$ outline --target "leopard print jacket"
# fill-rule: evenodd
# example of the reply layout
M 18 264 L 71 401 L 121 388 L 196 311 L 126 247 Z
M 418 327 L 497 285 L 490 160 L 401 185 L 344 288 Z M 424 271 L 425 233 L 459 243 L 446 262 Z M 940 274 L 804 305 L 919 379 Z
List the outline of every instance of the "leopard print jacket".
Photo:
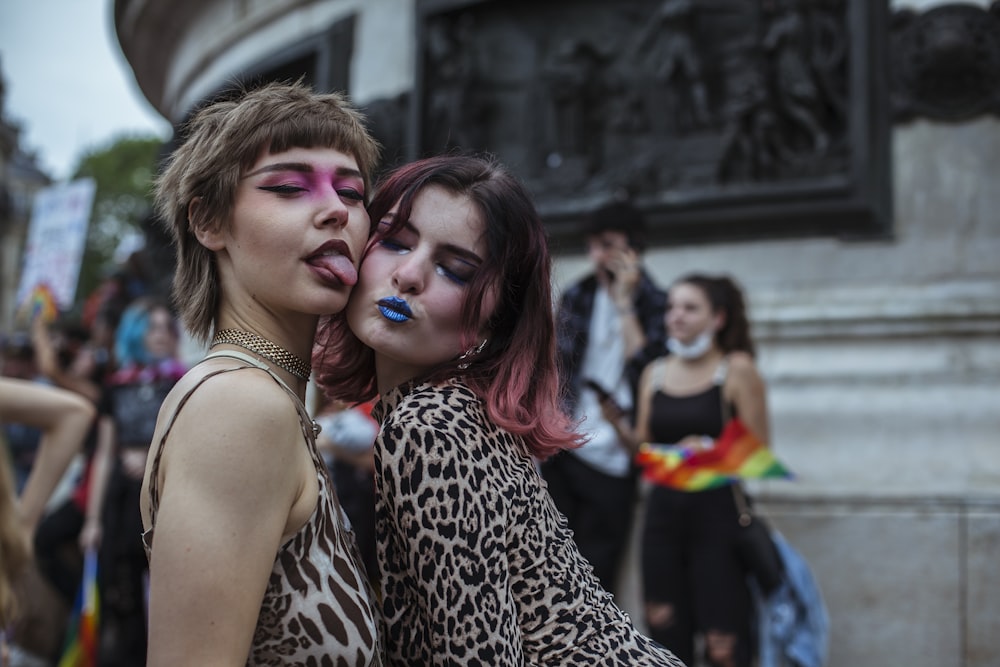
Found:
M 316 447 L 313 423 L 301 401 L 273 372 L 249 356 L 228 351 L 208 356 L 232 356 L 268 372 L 293 400 L 299 413 L 303 436 L 316 468 L 319 485 L 319 499 L 316 509 L 307 522 L 277 553 L 259 614 L 246 667 L 311 666 L 342 666 L 371 667 L 383 664 L 378 634 L 377 609 L 353 533 L 337 499 L 324 463 Z M 192 393 L 205 381 L 217 374 L 238 371 L 242 368 L 229 368 L 207 374 L 181 401 L 157 447 L 150 487 L 150 512 L 154 527 L 159 495 L 156 481 L 161 453 L 174 420 Z M 149 557 L 153 539 L 153 527 L 142 536 Z
M 638 632 L 600 584 L 575 545 L 564 517 L 558 512 L 522 440 L 491 423 L 479 398 L 457 379 L 442 385 L 405 385 L 385 394 L 373 412 L 383 425 L 376 443 L 376 525 L 388 665 L 516 666 L 520 665 L 650 666 L 684 667 L 672 654 Z

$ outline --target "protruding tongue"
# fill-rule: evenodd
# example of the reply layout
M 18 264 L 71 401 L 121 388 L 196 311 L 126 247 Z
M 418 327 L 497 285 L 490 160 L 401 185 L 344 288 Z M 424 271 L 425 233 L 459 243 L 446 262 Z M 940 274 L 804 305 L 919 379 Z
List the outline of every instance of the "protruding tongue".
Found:
M 338 254 L 313 257 L 308 261 L 315 266 L 324 268 L 336 277 L 342 283 L 349 286 L 353 286 L 357 281 L 357 271 L 351 261 L 347 257 Z

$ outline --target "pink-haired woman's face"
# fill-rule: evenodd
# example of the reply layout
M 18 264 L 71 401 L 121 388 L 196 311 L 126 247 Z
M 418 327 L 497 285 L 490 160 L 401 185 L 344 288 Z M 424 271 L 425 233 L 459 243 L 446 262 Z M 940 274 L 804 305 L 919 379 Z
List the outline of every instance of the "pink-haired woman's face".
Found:
M 382 392 L 420 375 L 443 363 L 459 356 L 466 346 L 462 338 L 462 307 L 468 297 L 468 285 L 487 257 L 483 221 L 477 208 L 469 198 L 432 185 L 420 192 L 414 199 L 409 219 L 398 232 L 374 245 L 362 262 L 358 282 L 347 308 L 348 323 L 359 339 L 375 351 L 377 381 Z M 495 296 L 489 295 L 482 305 L 483 322 L 487 321 L 496 306 Z M 386 225 L 393 220 L 398 208 L 398 203 L 380 223 Z M 476 344 L 488 335 L 482 330 Z

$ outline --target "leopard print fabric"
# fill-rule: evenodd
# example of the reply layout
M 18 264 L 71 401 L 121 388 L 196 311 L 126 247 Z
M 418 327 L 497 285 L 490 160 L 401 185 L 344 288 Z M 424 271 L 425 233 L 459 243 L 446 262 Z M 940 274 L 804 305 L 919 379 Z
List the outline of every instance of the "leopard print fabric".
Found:
M 683 666 L 672 654 L 638 632 L 600 584 L 575 545 L 564 517 L 558 512 L 521 439 L 490 423 L 480 400 L 459 380 L 442 385 L 403 386 L 384 395 L 374 411 L 382 426 L 376 445 L 378 561 L 380 565 L 388 665 L 518 666 L 523 665 L 593 666 Z
M 316 447 L 312 421 L 298 397 L 275 375 L 252 359 L 239 355 L 241 359 L 268 372 L 291 396 L 299 412 L 303 435 L 316 468 L 319 485 L 319 499 L 316 509 L 307 523 L 278 551 L 262 603 L 246 667 L 309 666 L 360 667 L 382 665 L 378 635 L 377 610 L 353 533 L 336 497 L 324 463 Z M 231 368 L 207 374 L 181 401 L 157 448 L 150 488 L 150 514 L 154 527 L 159 495 L 157 484 L 160 456 L 174 419 L 197 387 L 216 374 L 241 370 Z M 152 527 L 142 537 L 150 556 L 153 531 Z M 224 356 L 238 356 L 227 352 Z

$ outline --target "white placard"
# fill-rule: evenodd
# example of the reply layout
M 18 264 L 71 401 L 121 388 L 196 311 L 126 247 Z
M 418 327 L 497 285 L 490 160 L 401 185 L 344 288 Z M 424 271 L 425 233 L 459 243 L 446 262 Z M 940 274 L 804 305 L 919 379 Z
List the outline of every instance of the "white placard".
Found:
M 47 187 L 37 192 L 35 196 L 17 298 L 18 305 L 24 303 L 41 284 L 47 286 L 60 309 L 68 309 L 72 304 L 76 291 L 96 185 L 94 179 L 80 179 L 72 182 Z

